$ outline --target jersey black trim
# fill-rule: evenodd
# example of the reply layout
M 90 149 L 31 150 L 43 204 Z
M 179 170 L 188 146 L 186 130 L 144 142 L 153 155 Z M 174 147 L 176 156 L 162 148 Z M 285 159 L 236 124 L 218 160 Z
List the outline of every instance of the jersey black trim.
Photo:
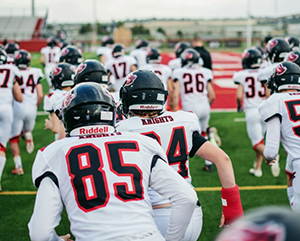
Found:
M 193 157 L 200 147 L 207 141 L 204 137 L 200 135 L 198 131 L 194 131 L 192 136 L 193 140 L 193 145 L 191 150 L 189 154 L 189 157 Z
M 280 124 L 282 121 L 282 116 L 278 113 L 275 114 L 269 117 L 264 121 L 267 122 L 276 117 L 278 117 L 280 120 Z
M 159 159 L 163 160 L 161 161 L 167 162 L 158 155 L 154 155 L 152 159 L 151 166 L 150 172 L 151 171 L 152 173 L 152 170 L 155 166 L 158 160 Z
M 54 173 L 47 171 L 49 172 L 46 172 L 42 175 L 38 177 L 35 181 L 35 185 L 38 189 L 39 187 L 41 182 L 45 177 L 49 177 L 55 184 L 59 189 L 59 185 L 58 180 Z

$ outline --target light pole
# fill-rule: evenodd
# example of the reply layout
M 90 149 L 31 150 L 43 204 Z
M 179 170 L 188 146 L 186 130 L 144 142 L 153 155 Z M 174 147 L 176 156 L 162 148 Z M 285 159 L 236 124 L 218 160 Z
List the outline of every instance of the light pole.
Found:
M 251 0 L 247 0 L 247 17 L 248 15 L 247 22 L 247 48 L 250 48 L 252 44 L 252 33 L 251 18 L 251 10 L 250 12 L 251 4 Z
M 98 0 L 93 0 L 93 13 L 94 21 L 93 36 L 93 43 L 96 47 L 97 43 L 97 3 L 96 5 L 97 1 Z

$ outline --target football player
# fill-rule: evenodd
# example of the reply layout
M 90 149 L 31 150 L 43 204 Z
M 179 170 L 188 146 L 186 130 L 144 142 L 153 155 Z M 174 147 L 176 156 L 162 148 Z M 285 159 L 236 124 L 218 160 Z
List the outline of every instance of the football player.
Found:
M 64 62 L 68 63 L 72 65 L 76 68 L 77 68 L 79 64 L 83 62 L 83 55 L 81 49 L 75 46 L 70 46 L 72 45 L 68 46 L 67 46 L 61 50 L 61 54 L 59 58 L 59 62 Z
M 132 56 L 136 59 L 137 63 L 137 67 L 140 68 L 147 63 L 146 58 L 147 54 L 149 50 L 148 44 L 149 45 L 148 41 L 144 39 L 139 39 L 141 40 L 137 40 L 135 44 L 136 48 L 130 52 L 130 56 Z
M 128 75 L 120 92 L 120 98 L 122 105 L 123 113 L 133 116 L 125 120 L 121 121 L 117 124 L 117 131 L 127 131 L 139 133 L 150 137 L 156 140 L 163 148 L 167 155 L 169 165 L 186 180 L 188 184 L 192 187 L 189 165 L 189 157 L 196 155 L 213 162 L 217 166 L 220 179 L 222 186 L 223 212 L 220 227 L 231 222 L 235 218 L 243 214 L 243 211 L 240 199 L 238 186 L 236 185 L 231 162 L 228 156 L 219 148 L 208 141 L 200 135 L 200 130 L 198 118 L 194 113 L 182 111 L 172 112 L 167 111 L 163 113 L 163 106 L 165 102 L 167 94 L 160 79 L 154 72 L 146 70 L 138 70 Z M 170 217 L 170 213 L 174 207 L 168 199 L 164 199 L 157 192 L 149 192 L 154 213 L 154 217 L 159 229 L 163 235 L 167 232 L 167 225 Z M 191 221 L 183 240 L 197 240 L 202 228 L 202 210 L 199 202 L 194 208 L 194 213 Z
M 300 210 L 300 177 L 297 172 L 300 172 L 300 150 L 299 152 L 300 139 L 298 111 L 298 107 L 300 103 L 300 85 L 299 81 L 300 77 L 300 67 L 292 62 L 283 62 L 278 64 L 276 68 L 267 83 L 268 87 L 273 93 L 270 97 L 262 102 L 259 108 L 259 112 L 262 118 L 267 124 L 266 146 L 264 151 L 264 155 L 267 163 L 272 166 L 279 150 L 280 141 L 289 155 L 291 156 L 292 162 L 293 178 L 293 197 L 291 201 L 291 205 L 294 210 Z
M 40 62 L 44 67 L 45 75 L 50 88 L 51 88 L 51 82 L 50 73 L 51 71 L 55 66 L 58 61 L 58 58 L 60 54 L 61 50 L 57 45 L 57 43 L 55 39 L 53 38 L 48 38 L 47 41 L 47 46 L 42 48 L 40 52 L 41 54 Z
M 222 231 L 214 240 L 217 241 L 256 241 L 260 240 L 293 241 L 298 241 L 300 236 L 300 229 L 299 214 L 292 212 L 289 208 L 281 206 L 272 206 L 267 207 L 262 207 L 254 209 L 245 214 L 245 216 L 239 219 L 227 228 Z
M 192 41 L 192 45 L 195 50 L 199 53 L 203 62 L 202 66 L 211 70 L 212 70 L 212 63 L 211 56 L 208 50 L 206 49 L 205 49 L 203 40 L 199 37 L 195 36 Z
M 265 89 L 262 83 L 258 79 L 258 75 L 260 66 L 262 62 L 262 54 L 257 50 L 253 48 L 249 49 L 245 49 L 242 56 L 242 64 L 243 70 L 234 73 L 233 78 L 234 83 L 238 85 L 236 94 L 236 98 L 238 107 L 238 112 L 243 111 L 242 103 L 244 103 L 247 131 L 249 137 L 256 155 L 256 160 L 254 164 L 254 168 L 250 168 L 250 173 L 257 177 L 262 177 L 262 172 L 261 167 L 263 159 L 263 152 L 265 147 L 264 142 L 264 136 L 266 129 L 266 125 L 263 120 L 261 120 L 258 110 L 258 107 L 265 97 Z M 277 177 L 280 170 L 278 165 L 273 165 L 272 174 Z
M 41 103 L 43 99 L 43 89 L 40 80 L 44 78 L 44 76 L 41 69 L 37 68 L 30 67 L 31 61 L 31 54 L 26 50 L 21 49 L 17 52 L 15 56 L 15 64 L 19 69 L 21 74 L 21 78 L 19 82 L 20 86 L 23 96 L 23 102 L 14 101 L 13 104 L 13 114 L 14 112 L 12 129 L 10 139 L 9 141 L 15 165 L 15 169 L 11 172 L 12 174 L 23 175 L 24 173 L 21 158 L 19 144 L 19 138 L 22 133 L 26 142 L 26 150 L 28 153 L 32 153 L 34 149 L 34 145 L 32 133 L 35 125 L 35 121 L 37 113 L 37 109 Z
M 172 74 L 172 69 L 168 66 L 161 63 L 161 55 L 158 49 L 151 48 L 148 53 L 146 58 L 147 60 L 147 64 L 142 67 L 142 69 L 147 70 L 151 70 L 155 72 L 160 78 L 165 87 L 168 91 L 169 95 L 172 95 L 173 91 L 173 85 L 171 76 Z M 165 106 L 166 106 L 167 109 L 171 109 L 172 104 L 168 98 Z
M 6 63 L 9 64 L 14 64 L 14 60 L 15 54 L 20 48 L 19 44 L 16 42 L 10 42 L 5 45 L 5 50 L 7 54 L 7 59 Z
M 19 83 L 21 76 L 19 69 L 14 65 L 10 64 L 6 64 L 7 56 L 4 50 L 0 49 L 0 97 L 1 95 L 0 102 L 0 127 L 1 125 L 0 132 L 0 191 L 2 190 L 1 185 L 1 178 L 5 164 L 6 160 L 6 145 L 10 137 L 13 120 L 13 108 L 12 104 L 14 99 L 17 101 L 22 102 L 23 98 Z
M 99 84 L 90 82 L 76 85 L 65 97 L 63 103 L 63 121 L 69 137 L 53 143 L 38 152 L 33 165 L 32 174 L 33 183 L 38 189 L 33 213 L 28 226 L 31 240 L 60 240 L 54 228 L 59 225 L 62 209 L 65 205 L 71 225 L 71 231 L 77 241 L 90 240 L 114 240 L 173 241 L 182 239 L 190 220 L 197 201 L 197 196 L 195 192 L 167 163 L 167 157 L 161 146 L 154 139 L 135 133 L 125 133 L 115 132 L 115 103 L 108 91 Z M 163 237 L 160 233 L 153 219 L 148 190 L 148 186 L 160 193 L 172 203 L 172 208 L 167 236 Z
M 55 140 L 59 139 L 59 135 L 61 127 L 61 123 L 56 114 L 56 109 L 60 109 L 63 98 L 67 93 L 74 85 L 74 81 L 73 79 L 75 74 L 75 70 L 74 66 L 68 63 L 60 63 L 53 68 L 50 74 L 51 81 L 54 91 L 44 97 L 44 107 L 43 105 L 44 110 L 50 113 L 49 117 L 45 121 L 45 129 L 51 130 L 55 135 Z
M 112 47 L 114 43 L 114 41 L 112 37 L 108 36 L 104 36 L 102 39 L 102 47 L 97 48 L 97 49 L 96 53 L 99 58 L 100 62 L 103 64 L 105 64 L 105 62 L 113 57 L 112 54 Z
M 285 39 L 281 38 L 273 38 L 267 42 L 266 49 L 267 61 L 269 61 L 269 64 L 265 66 L 266 67 L 260 69 L 258 77 L 259 81 L 263 83 L 265 87 L 266 91 L 266 97 L 270 97 L 270 93 L 269 90 L 266 85 L 267 81 L 270 77 L 272 73 L 274 68 L 276 68 L 277 64 L 283 61 L 286 56 L 290 51 L 290 48 L 288 43 Z
M 181 100 L 182 109 L 186 111 L 193 111 L 197 115 L 202 133 L 201 134 L 207 139 L 207 131 L 210 115 L 210 107 L 215 99 L 215 95 L 212 83 L 213 78 L 213 74 L 211 70 L 201 66 L 199 63 L 200 56 L 198 52 L 191 48 L 186 48 L 180 56 L 182 64 L 182 67 L 177 69 L 173 71 L 172 78 L 174 82 L 173 92 L 173 96 L 171 96 L 171 102 L 173 106 L 173 110 L 175 111 L 178 105 L 179 96 Z M 211 162 L 205 160 L 205 165 L 202 169 L 209 172 L 213 171 L 213 166 Z
M 181 60 L 180 56 L 183 51 L 187 48 L 190 47 L 190 44 L 185 42 L 180 42 L 176 43 L 174 50 L 176 58 L 169 61 L 168 65 L 172 70 L 183 67 L 182 66 L 181 63 Z
M 113 58 L 107 60 L 105 64 L 105 68 L 107 69 L 109 80 L 109 82 L 113 84 L 113 90 L 118 93 L 123 83 L 126 76 L 131 72 L 136 70 L 137 68 L 137 63 L 135 58 L 131 56 L 126 55 L 124 46 L 121 44 L 115 44 L 112 50 L 112 54 Z M 111 82 L 111 76 L 115 77 L 113 82 Z

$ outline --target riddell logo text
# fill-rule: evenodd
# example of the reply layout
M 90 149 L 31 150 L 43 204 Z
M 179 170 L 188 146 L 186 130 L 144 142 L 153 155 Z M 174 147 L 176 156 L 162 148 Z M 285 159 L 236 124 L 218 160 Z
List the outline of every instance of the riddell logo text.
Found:
M 96 134 L 106 132 L 108 132 L 108 127 L 98 128 L 100 127 L 93 128 L 95 127 L 92 127 L 88 129 L 84 128 L 79 129 L 79 134 Z
M 152 106 L 140 106 L 140 109 L 156 109 L 161 108 L 161 107 L 150 105 Z

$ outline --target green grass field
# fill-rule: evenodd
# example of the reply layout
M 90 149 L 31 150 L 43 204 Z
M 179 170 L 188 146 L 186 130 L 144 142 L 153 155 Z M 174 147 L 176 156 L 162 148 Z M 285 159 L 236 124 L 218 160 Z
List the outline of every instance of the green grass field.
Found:
M 247 136 L 245 122 L 236 122 L 235 119 L 244 117 L 244 113 L 211 113 L 210 125 L 218 128 L 219 135 L 222 139 L 222 148 L 231 158 L 234 168 L 237 183 L 241 189 L 241 197 L 243 206 L 245 211 L 258 207 L 270 205 L 288 205 L 288 201 L 285 188 L 286 180 L 284 170 L 286 154 L 282 148 L 280 149 L 281 161 L 280 160 L 281 172 L 278 178 L 274 178 L 271 173 L 270 167 L 265 164 L 262 166 L 263 176 L 259 178 L 253 176 L 249 174 L 249 170 L 252 166 L 255 159 L 255 155 L 252 149 L 250 141 Z M 25 142 L 20 140 L 21 155 L 25 174 L 22 176 L 15 176 L 10 173 L 14 166 L 14 164 L 8 143 L 7 148 L 7 161 L 3 174 L 1 183 L 3 191 L 0 195 L 0 240 L 29 240 L 27 225 L 31 216 L 34 204 L 36 188 L 33 186 L 31 178 L 31 169 L 35 156 L 37 150 L 51 143 L 54 139 L 54 135 L 49 131 L 44 131 L 44 121 L 47 115 L 37 116 L 36 125 L 33 133 L 35 144 L 35 152 L 29 155 L 25 150 Z M 201 170 L 204 164 L 202 159 L 195 157 L 190 162 L 191 173 L 194 187 L 196 188 L 203 209 L 204 217 L 204 222 L 202 232 L 199 241 L 211 241 L 219 231 L 219 220 L 222 209 L 220 197 L 220 191 L 209 189 L 201 190 L 205 187 L 220 187 L 220 182 L 216 170 L 210 174 Z M 70 228 L 66 213 L 64 213 L 60 224 L 57 228 L 57 233 L 62 235 L 70 232 Z M 39 54 L 33 54 L 32 66 L 41 67 L 39 63 Z M 95 54 L 87 54 L 85 58 L 95 58 Z M 47 92 L 47 83 L 44 81 L 43 85 L 45 93 Z

